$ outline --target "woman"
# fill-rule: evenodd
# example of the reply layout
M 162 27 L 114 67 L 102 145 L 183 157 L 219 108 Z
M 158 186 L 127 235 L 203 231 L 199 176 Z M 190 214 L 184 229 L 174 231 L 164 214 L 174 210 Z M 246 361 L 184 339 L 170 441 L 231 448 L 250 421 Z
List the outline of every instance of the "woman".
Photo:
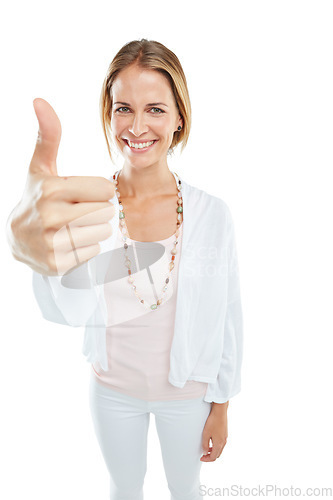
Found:
M 90 404 L 94 427 L 110 477 L 110 499 L 142 499 L 147 453 L 147 436 L 150 412 L 154 413 L 168 485 L 173 500 L 196 500 L 200 498 L 200 470 L 202 462 L 214 461 L 220 456 L 227 440 L 227 409 L 229 399 L 239 392 L 242 355 L 242 312 L 240 300 L 237 257 L 232 216 L 224 201 L 186 183 L 168 169 L 167 157 L 178 144 L 186 146 L 191 126 L 191 108 L 185 76 L 177 56 L 160 43 L 143 39 L 130 42 L 119 50 L 110 65 L 101 92 L 101 113 L 104 132 L 111 160 L 113 142 L 123 158 L 123 167 L 112 176 L 114 189 L 112 198 L 96 198 L 98 189 L 94 190 L 95 200 L 110 199 L 115 211 L 111 221 L 112 234 L 99 236 L 98 254 L 93 258 L 83 254 L 88 245 L 78 244 L 78 224 L 66 224 L 77 266 L 67 264 L 67 272 L 59 274 L 41 270 L 31 259 L 25 262 L 32 267 L 34 292 L 44 317 L 49 320 L 74 326 L 86 326 L 83 351 L 91 365 Z M 21 220 L 17 212 L 10 240 L 14 241 L 23 218 L 21 209 Z M 57 255 L 56 236 L 65 234 L 60 230 L 53 234 L 53 250 Z M 47 186 L 61 186 L 58 178 L 49 180 Z M 73 179 L 61 178 L 62 187 Z M 61 190 L 47 188 L 54 193 Z M 38 180 L 43 173 L 39 168 Z

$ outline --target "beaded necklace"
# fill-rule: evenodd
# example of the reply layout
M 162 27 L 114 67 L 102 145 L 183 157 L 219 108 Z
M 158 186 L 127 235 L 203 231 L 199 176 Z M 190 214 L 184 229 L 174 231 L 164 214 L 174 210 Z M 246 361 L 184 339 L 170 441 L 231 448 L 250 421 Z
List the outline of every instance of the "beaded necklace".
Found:
M 161 296 L 157 301 L 149 306 L 140 296 L 136 289 L 134 278 L 131 271 L 131 262 L 127 254 L 128 245 L 127 242 L 127 238 L 130 238 L 125 220 L 125 214 L 118 189 L 118 176 L 122 169 L 113 175 L 113 180 L 119 204 L 119 223 L 121 227 L 121 232 L 123 235 L 125 259 L 125 265 L 128 269 L 128 281 L 136 296 L 142 305 L 147 309 L 156 310 L 162 304 L 164 296 L 167 290 L 171 272 L 174 267 L 174 262 L 177 252 L 177 248 L 179 232 L 179 227 L 182 222 L 183 206 L 183 202 L 181 190 L 182 188 L 181 181 L 176 173 L 172 172 L 176 181 L 178 191 L 177 210 L 176 208 L 177 218 L 177 229 L 174 235 L 175 237 L 174 246 L 171 251 L 171 260 L 169 264 L 169 270 L 166 277 Z

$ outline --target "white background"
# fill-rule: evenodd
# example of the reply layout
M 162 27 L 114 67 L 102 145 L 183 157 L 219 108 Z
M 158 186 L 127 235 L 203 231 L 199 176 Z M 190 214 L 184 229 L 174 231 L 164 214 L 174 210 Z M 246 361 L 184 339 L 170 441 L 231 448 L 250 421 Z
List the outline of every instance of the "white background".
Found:
M 37 500 L 108 500 L 108 475 L 94 432 L 88 406 L 89 365 L 81 353 L 83 329 L 54 324 L 43 319 L 31 290 L 31 269 L 12 258 L 5 236 L 6 218 L 21 196 L 39 128 L 31 101 L 38 96 L 47 100 L 57 112 L 63 128 L 58 158 L 58 175 L 100 175 L 108 177 L 117 169 L 109 160 L 99 116 L 98 102 L 102 83 L 111 59 L 125 42 L 144 37 L 162 42 L 177 54 L 187 76 L 193 111 L 193 127 L 187 149 L 168 164 L 187 182 L 227 201 L 234 218 L 240 267 L 245 336 L 242 392 L 229 403 L 229 440 L 219 460 L 202 465 L 201 482 L 213 490 L 234 485 L 251 488 L 271 484 L 281 488 L 332 487 L 332 346 L 333 251 L 332 230 L 333 36 L 333 7 L 331 1 L 229 1 L 184 2 L 28 1 L 11 2 L 1 8 L 0 40 L 1 44 L 1 202 L 2 310 L 0 379 L 1 383 L 1 468 L 0 497 L 7 500 L 30 498 Z M 149 429 L 148 470 L 145 483 L 145 500 L 170 499 L 153 417 Z

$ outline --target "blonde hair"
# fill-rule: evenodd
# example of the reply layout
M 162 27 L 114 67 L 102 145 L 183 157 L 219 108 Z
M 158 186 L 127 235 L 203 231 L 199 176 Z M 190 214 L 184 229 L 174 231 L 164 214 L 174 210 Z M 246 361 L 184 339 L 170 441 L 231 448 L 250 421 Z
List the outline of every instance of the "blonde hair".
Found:
M 172 153 L 177 145 L 181 143 L 181 153 L 187 144 L 191 126 L 191 107 L 185 74 L 177 57 L 174 53 L 162 44 L 153 40 L 142 39 L 129 42 L 122 47 L 115 56 L 110 64 L 105 78 L 103 84 L 100 97 L 100 112 L 103 130 L 111 160 L 113 162 L 111 150 L 111 122 L 112 98 L 112 87 L 113 83 L 120 71 L 132 64 L 135 63 L 142 68 L 147 69 L 155 70 L 163 74 L 168 79 L 175 99 L 176 105 L 183 121 L 183 125 L 181 130 L 174 133 L 173 139 L 168 152 Z

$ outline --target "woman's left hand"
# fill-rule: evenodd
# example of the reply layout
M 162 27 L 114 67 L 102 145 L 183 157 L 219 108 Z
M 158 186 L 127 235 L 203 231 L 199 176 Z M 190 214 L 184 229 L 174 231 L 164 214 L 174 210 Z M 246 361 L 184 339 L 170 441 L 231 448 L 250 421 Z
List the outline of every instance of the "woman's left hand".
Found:
M 212 410 L 207 419 L 203 430 L 202 437 L 202 444 L 203 454 L 200 460 L 204 462 L 210 462 L 214 461 L 219 458 L 226 444 L 228 435 L 227 416 L 227 412 L 215 412 Z M 209 448 L 209 442 L 211 438 L 213 446 Z

